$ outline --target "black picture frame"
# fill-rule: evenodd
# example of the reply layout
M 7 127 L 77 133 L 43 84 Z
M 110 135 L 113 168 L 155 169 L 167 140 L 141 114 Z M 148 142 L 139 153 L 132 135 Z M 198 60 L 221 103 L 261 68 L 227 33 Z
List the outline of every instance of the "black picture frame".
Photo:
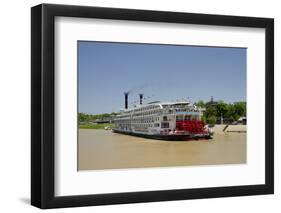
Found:
M 31 124 L 31 204 L 42 209 L 51 208 L 70 207 L 114 204 L 148 202 L 176 200 L 206 198 L 213 198 L 235 196 L 270 194 L 274 193 L 274 20 L 270 18 L 263 18 L 216 15 L 185 13 L 141 10 L 123 9 L 119 9 L 96 7 L 42 4 L 31 8 Z M 54 21 L 57 16 L 109 19 L 154 22 L 230 26 L 260 28 L 264 28 L 266 33 L 265 62 L 266 108 L 265 112 L 266 116 L 265 141 L 265 184 L 257 185 L 231 186 L 207 188 L 169 190 L 137 192 L 64 196 L 57 197 L 54 195 L 55 183 L 54 157 L 55 109 L 54 61 L 55 57 L 54 50 Z

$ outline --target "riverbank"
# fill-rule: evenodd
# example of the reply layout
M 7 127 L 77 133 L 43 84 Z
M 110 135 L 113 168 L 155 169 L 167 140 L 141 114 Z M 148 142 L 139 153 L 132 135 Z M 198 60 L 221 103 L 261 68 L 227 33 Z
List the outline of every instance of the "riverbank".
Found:
M 220 125 L 216 125 L 213 127 L 213 131 L 218 134 L 221 134 L 229 132 L 238 132 L 236 133 L 242 132 L 240 133 L 244 132 L 247 132 L 247 126 L 245 125 L 240 125 L 242 124 L 236 125 L 228 125 L 228 126 L 225 124 L 218 124 Z M 227 127 L 225 130 L 226 125 Z
M 114 127 L 114 124 L 112 123 L 104 123 L 100 124 L 94 123 L 90 124 L 92 123 L 89 123 L 85 124 L 79 124 L 79 129 L 103 129 L 107 127 L 112 128 Z

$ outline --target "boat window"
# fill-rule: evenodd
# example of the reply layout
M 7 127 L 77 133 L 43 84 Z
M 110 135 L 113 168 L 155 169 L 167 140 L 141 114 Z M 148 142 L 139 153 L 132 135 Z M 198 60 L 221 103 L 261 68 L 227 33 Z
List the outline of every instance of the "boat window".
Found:
M 161 124 L 161 128 L 169 128 L 169 123 L 162 122 Z
M 191 116 L 190 115 L 186 115 L 185 118 L 185 120 L 191 120 Z
M 177 115 L 176 118 L 177 121 L 182 121 L 183 120 L 183 116 L 179 115 Z
M 167 116 L 163 116 L 163 121 L 167 121 Z

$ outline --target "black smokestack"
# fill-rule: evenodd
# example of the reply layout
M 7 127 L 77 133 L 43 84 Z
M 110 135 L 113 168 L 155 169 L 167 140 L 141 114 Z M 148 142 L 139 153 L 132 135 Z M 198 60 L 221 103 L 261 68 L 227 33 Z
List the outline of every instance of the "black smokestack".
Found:
M 125 98 L 125 109 L 128 109 L 128 98 L 129 92 L 124 92 Z
M 143 94 L 139 94 L 140 100 L 140 106 L 142 104 L 143 96 Z

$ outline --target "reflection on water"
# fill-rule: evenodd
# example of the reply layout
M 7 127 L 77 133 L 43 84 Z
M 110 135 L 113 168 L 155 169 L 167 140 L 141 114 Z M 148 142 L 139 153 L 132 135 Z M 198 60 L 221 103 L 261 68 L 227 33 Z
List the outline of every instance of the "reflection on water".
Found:
M 174 142 L 176 141 L 164 141 L 124 135 L 103 130 L 81 129 L 79 130 L 78 169 L 81 170 L 109 169 L 132 168 L 158 167 L 177 166 L 200 165 L 229 164 L 237 164 L 246 163 L 246 133 L 222 133 L 222 132 L 215 134 L 214 138 L 210 140 L 184 141 Z

